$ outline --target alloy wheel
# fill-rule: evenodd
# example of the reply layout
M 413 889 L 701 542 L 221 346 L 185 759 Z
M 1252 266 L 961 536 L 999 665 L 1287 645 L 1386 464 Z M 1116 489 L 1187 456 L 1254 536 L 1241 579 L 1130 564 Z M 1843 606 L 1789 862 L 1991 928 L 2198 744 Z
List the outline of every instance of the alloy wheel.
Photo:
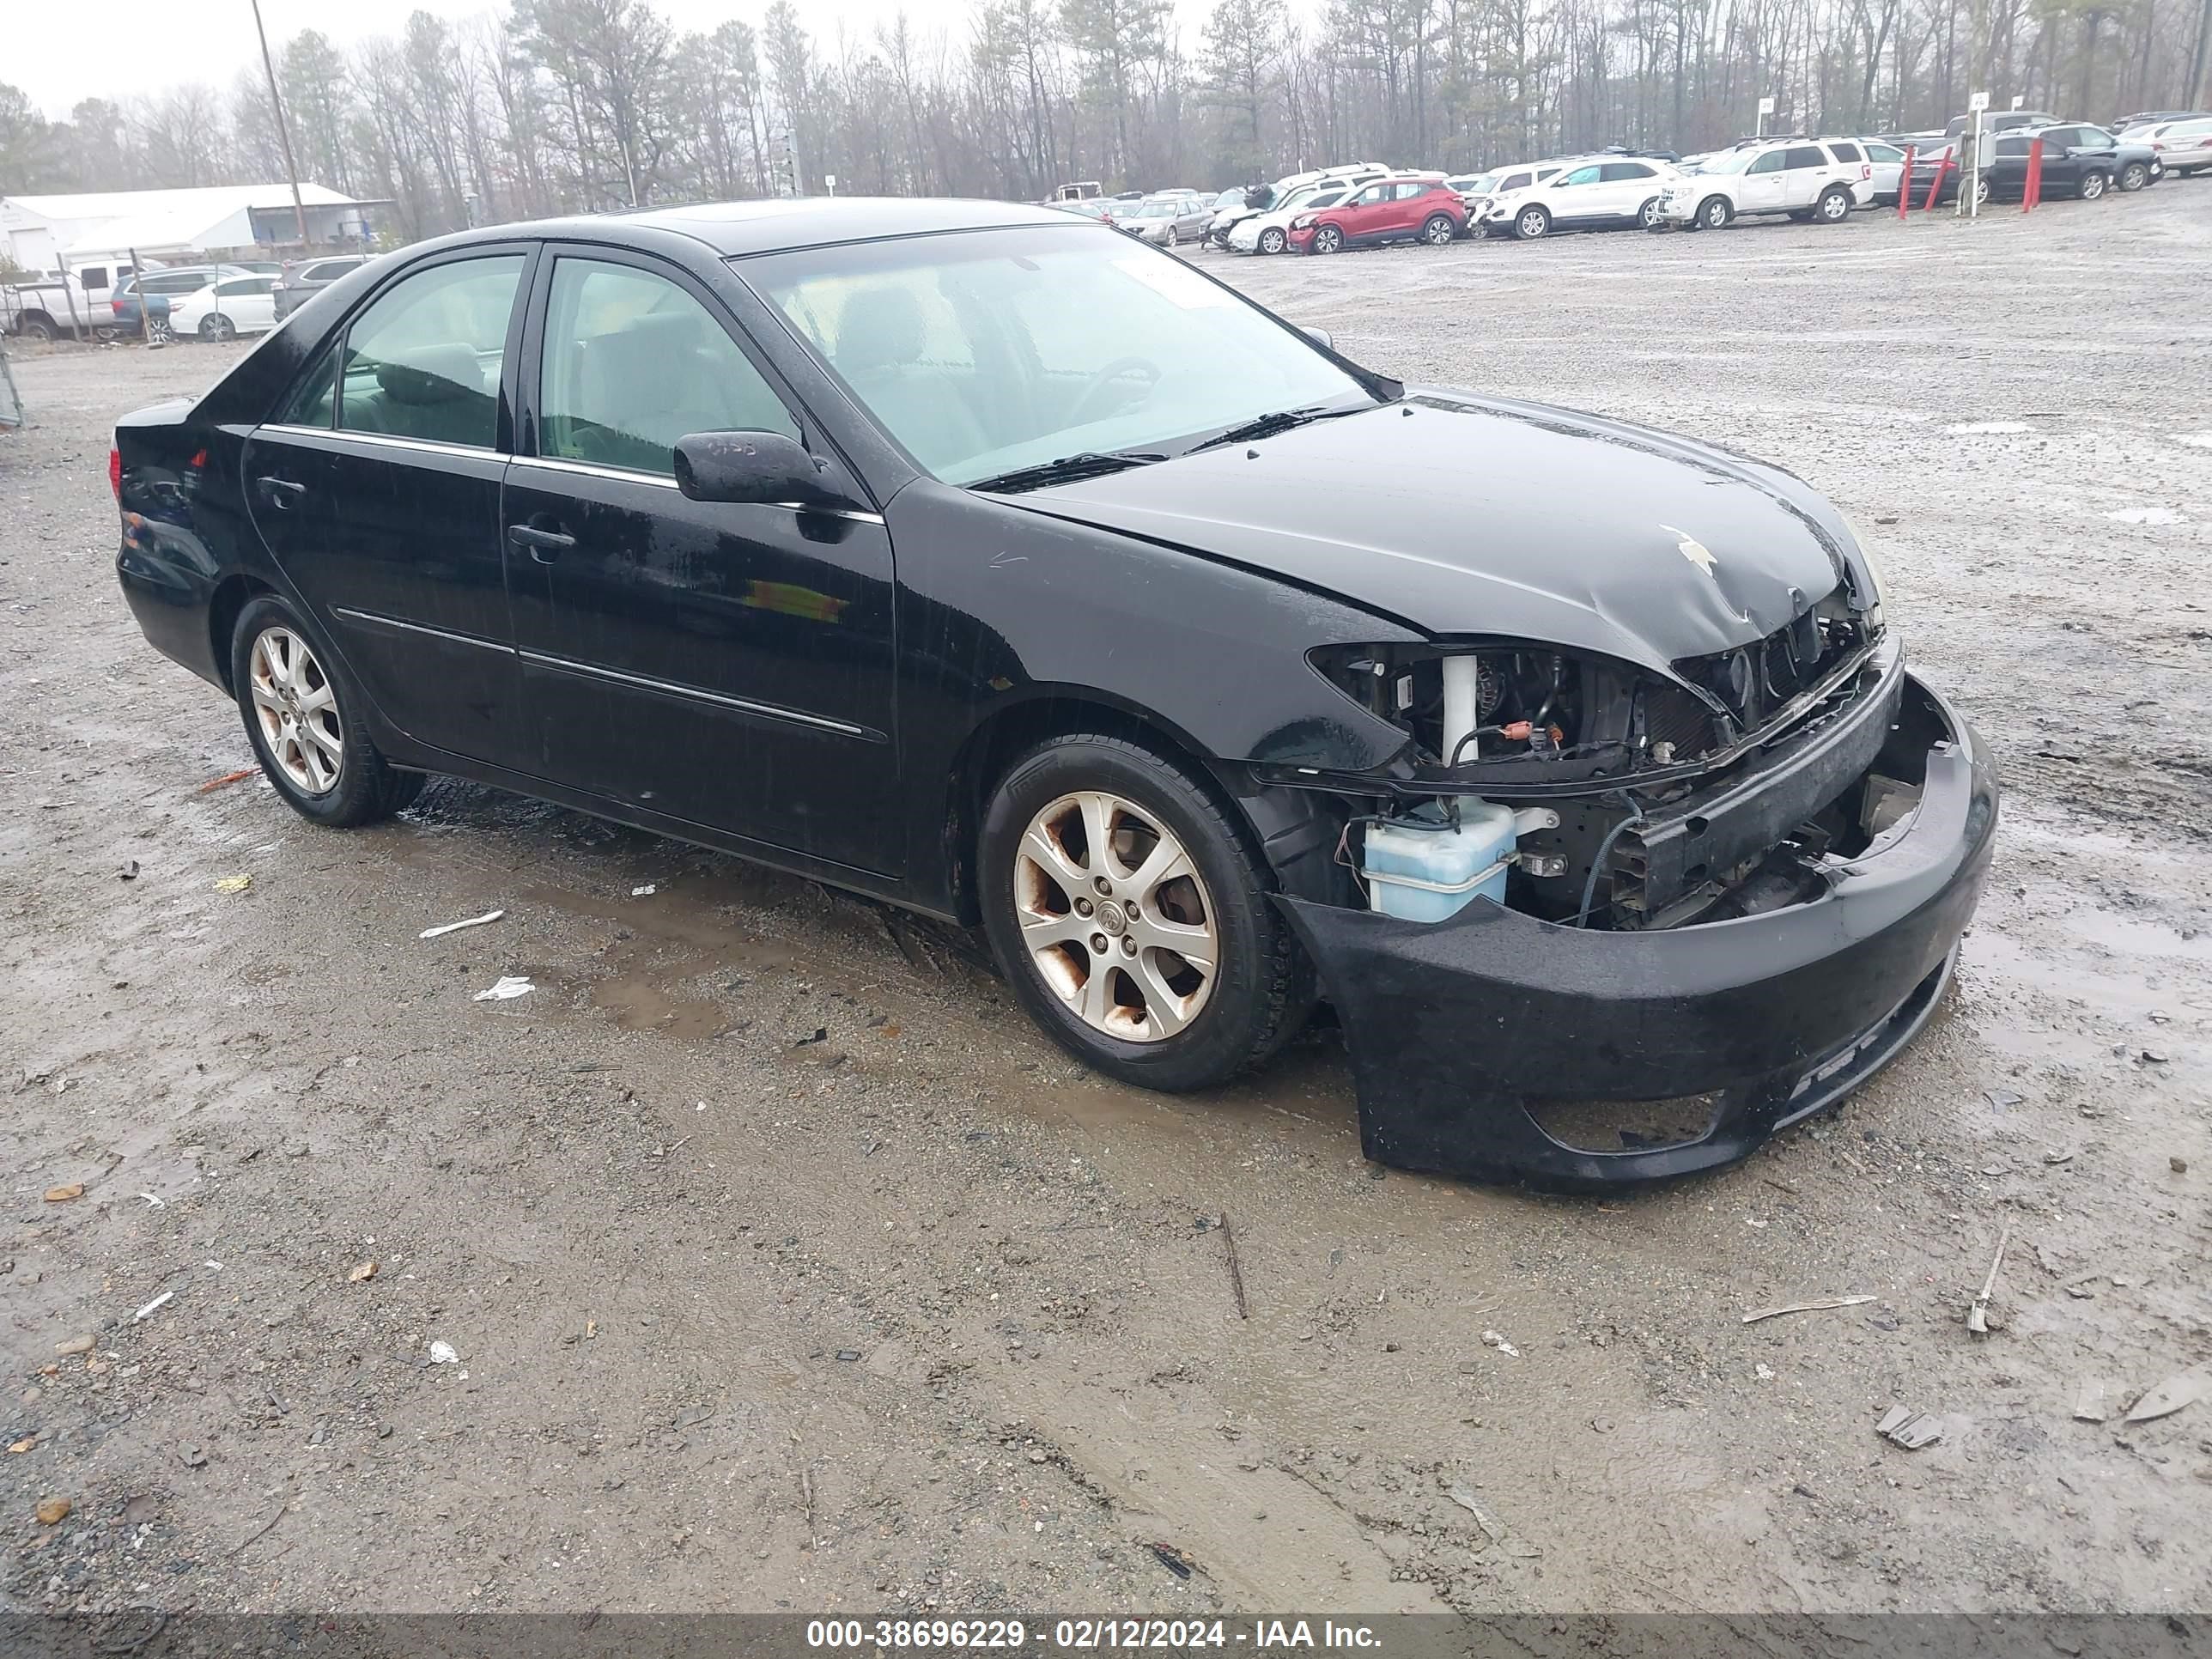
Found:
M 1658 198 L 1655 198 L 1645 202 L 1638 211 L 1638 222 L 1640 228 L 1648 231 L 1656 228 L 1659 222 L 1661 205 Z
M 2108 182 L 2106 175 L 2100 172 L 2091 172 L 2083 177 L 2080 188 L 2081 198 L 2086 200 L 2094 200 L 2100 198 L 2105 192 Z
M 1023 941 L 1043 983 L 1085 1024 L 1103 1035 L 1132 1042 L 1157 1042 L 1183 1031 L 1205 1007 L 1216 981 L 1220 950 L 1215 908 L 1194 860 L 1158 816 L 1116 794 L 1087 790 L 1062 796 L 1037 811 L 1021 839 L 1014 862 L 1014 904 Z
M 1847 217 L 1850 210 L 1849 197 L 1838 191 L 1831 191 L 1820 199 L 1820 212 L 1822 218 L 1830 223 L 1839 222 Z
M 200 320 L 196 331 L 198 337 L 204 341 L 213 342 L 220 337 L 217 318 L 211 316 Z
M 1455 232 L 1451 221 L 1445 216 L 1436 216 L 1430 220 L 1425 233 L 1426 240 L 1432 246 L 1441 247 L 1448 245 L 1455 239 Z
M 1325 225 L 1316 230 L 1313 242 L 1313 251 L 1317 253 L 1328 254 L 1337 252 L 1340 245 L 1340 234 L 1334 227 Z
M 1170 250 L 1176 249 L 1179 245 L 1179 239 L 1176 228 L 1171 224 L 1167 230 L 1164 240 L 1164 246 Z
M 1275 254 L 1282 252 L 1285 244 L 1285 237 L 1281 230 L 1271 228 L 1261 234 L 1258 245 L 1261 252 L 1268 254 Z
M 254 712 L 267 749 L 288 779 L 298 788 L 312 796 L 328 793 L 338 782 L 343 753 L 343 741 L 335 689 L 307 641 L 290 629 L 271 626 L 255 637 L 249 657 L 248 675 Z
M 1701 211 L 1701 218 L 1706 227 L 1716 229 L 1723 228 L 1729 223 L 1730 210 L 1727 203 L 1720 198 L 1714 198 L 1706 203 Z
M 1516 233 L 1523 239 L 1540 238 L 1548 228 L 1548 218 L 1540 208 L 1530 208 L 1522 215 L 1516 222 Z

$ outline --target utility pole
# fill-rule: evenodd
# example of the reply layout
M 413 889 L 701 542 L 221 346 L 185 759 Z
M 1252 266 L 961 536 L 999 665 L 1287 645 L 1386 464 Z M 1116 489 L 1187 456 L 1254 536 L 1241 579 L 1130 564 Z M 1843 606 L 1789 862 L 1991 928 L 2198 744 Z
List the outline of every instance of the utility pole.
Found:
M 259 7 L 259 0 L 251 0 L 273 111 L 278 129 L 281 146 L 288 173 L 295 216 L 295 226 L 301 249 L 305 252 L 308 240 L 296 165 L 289 134 L 289 127 L 279 94 Z

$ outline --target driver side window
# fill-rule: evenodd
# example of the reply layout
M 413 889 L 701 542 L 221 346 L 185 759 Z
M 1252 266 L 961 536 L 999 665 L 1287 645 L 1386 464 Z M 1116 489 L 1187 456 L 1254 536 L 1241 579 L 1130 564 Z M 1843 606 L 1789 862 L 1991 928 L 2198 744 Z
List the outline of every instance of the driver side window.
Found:
M 1747 174 L 1762 174 L 1783 171 L 1785 153 L 1778 150 L 1766 153 L 1757 158 L 1746 170 Z
M 1558 181 L 1562 186 L 1573 186 L 1590 184 L 1597 181 L 1601 175 L 1601 167 L 1595 164 L 1576 168 Z
M 694 296 L 665 276 L 635 266 L 564 257 L 556 265 L 548 306 L 540 376 L 540 453 L 544 455 L 672 477 L 673 444 L 689 432 L 748 428 L 778 432 L 799 441 L 799 427 L 779 398 L 721 325 Z

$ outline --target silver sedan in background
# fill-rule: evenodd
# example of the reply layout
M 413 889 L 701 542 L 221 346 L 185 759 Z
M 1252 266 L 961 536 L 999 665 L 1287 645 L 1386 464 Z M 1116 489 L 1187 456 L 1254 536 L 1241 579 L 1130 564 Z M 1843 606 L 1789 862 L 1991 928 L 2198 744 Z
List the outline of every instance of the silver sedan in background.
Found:
M 1151 198 L 1133 204 L 1115 215 L 1116 225 L 1131 234 L 1161 246 L 1172 248 L 1184 243 L 1201 243 L 1212 216 L 1211 206 L 1178 196 Z

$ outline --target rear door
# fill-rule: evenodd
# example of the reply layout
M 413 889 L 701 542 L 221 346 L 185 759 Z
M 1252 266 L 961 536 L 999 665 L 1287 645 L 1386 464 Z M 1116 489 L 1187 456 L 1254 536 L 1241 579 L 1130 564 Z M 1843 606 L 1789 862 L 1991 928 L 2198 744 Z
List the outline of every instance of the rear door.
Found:
M 1656 198 L 1661 191 L 1656 167 L 1644 161 L 1618 161 L 1601 164 L 1603 182 L 1614 214 L 1625 219 L 1633 220 L 1640 212 L 1644 204 Z
M 532 771 L 617 801 L 852 867 L 897 874 L 904 854 L 884 832 L 886 797 L 897 787 L 893 733 L 893 573 L 890 538 L 879 514 L 690 501 L 676 488 L 672 446 L 692 431 L 769 429 L 805 442 L 857 499 L 860 489 L 776 383 L 719 300 L 687 273 L 645 256 L 596 246 L 550 249 L 532 302 L 523 451 L 508 474 L 501 520 L 529 718 Z
M 506 590 L 500 500 L 511 433 L 526 274 L 535 250 L 531 244 L 493 244 L 436 255 L 392 276 L 306 373 L 277 420 L 256 430 L 246 452 L 246 488 L 253 520 L 279 566 L 326 629 L 382 714 L 417 742 L 468 758 L 520 770 L 520 687 Z
M 241 333 L 264 331 L 274 326 L 276 321 L 272 293 L 277 278 L 270 276 L 256 275 L 228 279 L 216 284 L 216 295 L 217 309 L 229 319 L 234 327 Z
M 1819 145 L 1808 143 L 1790 146 L 1782 155 L 1783 205 L 1792 211 L 1810 209 L 1838 171 L 1827 155 Z

